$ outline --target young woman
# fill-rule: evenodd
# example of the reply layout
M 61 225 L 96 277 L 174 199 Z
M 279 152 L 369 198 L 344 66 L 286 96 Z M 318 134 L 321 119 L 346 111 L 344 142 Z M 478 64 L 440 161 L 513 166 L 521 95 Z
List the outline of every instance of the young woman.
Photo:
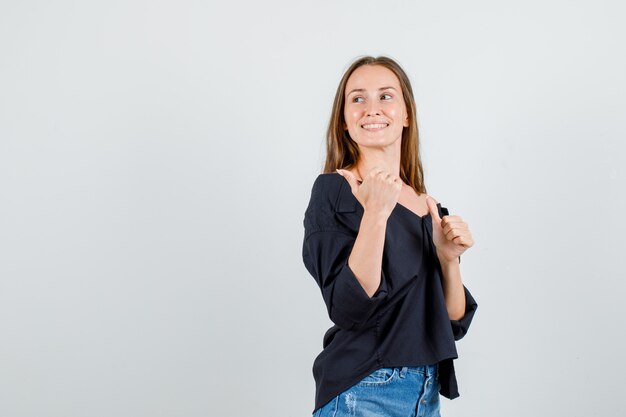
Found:
M 323 350 L 314 360 L 313 371 L 316 387 L 313 417 L 333 417 L 363 415 L 399 417 L 420 416 L 440 416 L 439 394 L 451 399 L 459 396 L 452 360 L 458 358 L 455 342 L 466 334 L 478 305 L 462 281 L 460 270 L 460 255 L 474 243 L 467 224 L 459 215 L 449 215 L 448 210 L 426 193 L 420 156 L 415 102 L 408 77 L 399 65 L 391 58 L 366 56 L 353 63 L 344 74 L 337 90 L 327 134 L 327 155 L 324 170 L 314 182 L 304 220 L 303 262 L 320 287 L 330 320 L 335 324 L 323 336 Z

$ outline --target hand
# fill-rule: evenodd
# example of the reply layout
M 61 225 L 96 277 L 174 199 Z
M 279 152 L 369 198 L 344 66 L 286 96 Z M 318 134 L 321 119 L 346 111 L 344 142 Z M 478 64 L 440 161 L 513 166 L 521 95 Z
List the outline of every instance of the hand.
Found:
M 353 194 L 362 206 L 365 211 L 381 215 L 385 218 L 388 218 L 395 207 L 398 201 L 403 184 L 400 178 L 393 175 L 381 168 L 374 167 L 363 179 L 363 183 L 359 184 L 354 174 L 347 170 L 337 169 L 337 172 L 345 178 L 350 185 Z
M 463 222 L 461 217 L 454 215 L 446 215 L 440 218 L 435 200 L 428 195 L 426 200 L 428 205 L 432 220 L 433 232 L 433 240 L 440 263 L 446 263 L 454 261 L 463 253 L 474 244 L 470 231 L 469 231 L 467 223 Z

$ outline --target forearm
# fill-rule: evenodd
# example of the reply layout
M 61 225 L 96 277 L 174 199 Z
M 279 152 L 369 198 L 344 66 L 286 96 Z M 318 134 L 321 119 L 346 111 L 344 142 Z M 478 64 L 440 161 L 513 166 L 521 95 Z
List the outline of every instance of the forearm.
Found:
M 348 262 L 350 268 L 369 297 L 371 298 L 380 286 L 382 271 L 382 261 L 387 221 L 387 217 L 365 211 L 360 224 L 359 231 L 350 255 Z
M 459 259 L 457 257 L 454 261 L 444 262 L 440 261 L 443 274 L 443 289 L 446 306 L 450 320 L 457 320 L 463 317 L 466 308 L 465 301 L 465 294 L 460 271 Z

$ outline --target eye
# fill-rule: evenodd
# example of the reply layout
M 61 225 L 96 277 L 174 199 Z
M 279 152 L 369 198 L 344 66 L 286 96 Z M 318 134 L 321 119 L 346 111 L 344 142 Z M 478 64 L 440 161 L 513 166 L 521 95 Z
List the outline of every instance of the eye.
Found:
M 355 96 L 352 100 L 352 102 L 357 102 L 358 99 L 362 99 L 362 97 L 360 96 Z M 380 96 L 383 97 L 388 96 L 390 100 L 392 97 L 392 95 L 388 94 L 384 94 Z

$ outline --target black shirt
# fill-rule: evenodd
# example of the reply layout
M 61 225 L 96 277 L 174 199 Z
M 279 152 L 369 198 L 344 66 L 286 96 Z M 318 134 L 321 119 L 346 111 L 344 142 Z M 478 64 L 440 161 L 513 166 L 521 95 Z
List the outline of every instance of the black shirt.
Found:
M 334 324 L 323 336 L 323 350 L 315 359 L 312 370 L 316 385 L 314 411 L 379 368 L 439 364 L 440 394 L 451 400 L 459 396 L 453 361 L 458 358 L 455 341 L 461 339 L 467 332 L 478 304 L 465 286 L 466 310 L 461 320 L 450 320 L 446 309 L 441 280 L 443 276 L 432 239 L 432 220 L 430 214 L 421 217 L 398 202 L 387 220 L 380 287 L 370 299 L 348 265 L 348 258 L 355 241 L 364 209 L 353 195 L 348 181 L 337 173 L 323 173 L 318 176 L 313 184 L 309 203 L 304 216 L 303 260 L 306 268 L 315 279 L 321 291 L 330 319 Z M 448 210 L 438 202 L 439 216 L 449 215 Z

